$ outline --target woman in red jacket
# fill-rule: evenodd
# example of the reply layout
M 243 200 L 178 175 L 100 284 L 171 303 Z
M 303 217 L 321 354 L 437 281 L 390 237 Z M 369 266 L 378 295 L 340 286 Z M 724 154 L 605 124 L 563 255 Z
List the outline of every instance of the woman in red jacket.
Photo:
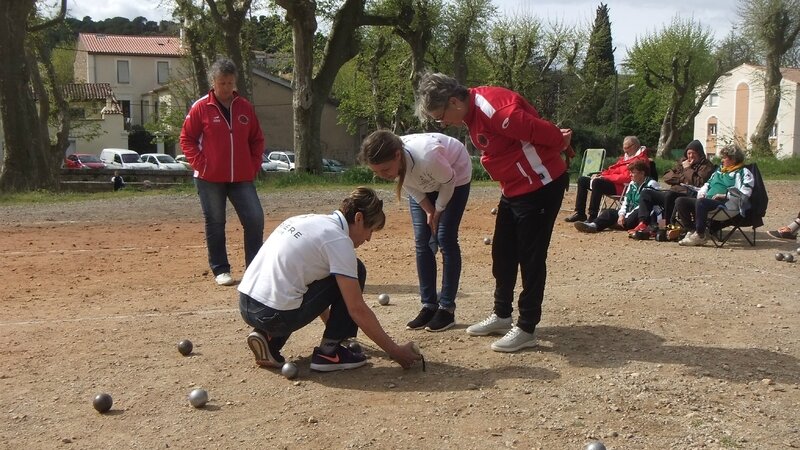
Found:
M 486 86 L 466 88 L 447 75 L 427 73 L 419 81 L 417 113 L 422 120 L 432 119 L 443 125 L 466 125 L 473 143 L 481 152 L 481 162 L 492 179 L 499 182 L 501 190 L 492 245 L 492 272 L 495 279 L 494 311 L 488 318 L 467 328 L 467 334 L 478 336 L 500 333 L 505 335 L 490 346 L 494 351 L 511 352 L 536 345 L 534 330 L 540 320 L 546 277 L 546 259 L 553 228 L 568 182 L 568 176 L 561 152 L 566 147 L 561 130 L 552 123 L 541 118 L 536 109 L 517 93 L 501 87 Z M 516 325 L 512 324 L 513 299 L 518 267 L 522 278 L 522 291 L 518 299 L 519 318 Z
M 264 214 L 253 182 L 261 168 L 261 162 L 264 149 L 264 139 L 253 106 L 236 92 L 237 68 L 231 60 L 220 59 L 211 66 L 212 90 L 194 103 L 185 119 L 180 138 L 180 144 L 184 154 L 194 170 L 195 181 L 205 219 L 205 229 L 209 264 L 219 285 L 234 285 L 227 254 L 225 230 L 227 199 L 231 201 L 243 226 L 245 262 L 248 266 L 261 247 L 263 240 Z

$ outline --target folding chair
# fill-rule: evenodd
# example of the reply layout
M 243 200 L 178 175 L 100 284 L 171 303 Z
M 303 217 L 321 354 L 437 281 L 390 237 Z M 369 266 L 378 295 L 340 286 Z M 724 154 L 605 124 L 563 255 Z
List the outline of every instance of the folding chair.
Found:
M 709 213 L 709 237 L 717 248 L 722 247 L 733 235 L 738 230 L 751 247 L 756 245 L 756 228 L 763 226 L 763 217 L 765 216 L 768 204 L 768 195 L 764 185 L 762 177 L 756 163 L 744 166 L 753 174 L 754 184 L 750 198 L 745 203 L 740 211 L 728 211 L 722 206 Z M 748 227 L 752 228 L 752 240 L 743 229 Z M 729 227 L 731 228 L 723 236 L 723 231 Z M 732 191 L 733 196 L 737 191 Z
M 583 154 L 579 176 L 591 176 L 591 174 L 597 173 L 602 170 L 605 158 L 606 152 L 605 148 L 587 148 Z

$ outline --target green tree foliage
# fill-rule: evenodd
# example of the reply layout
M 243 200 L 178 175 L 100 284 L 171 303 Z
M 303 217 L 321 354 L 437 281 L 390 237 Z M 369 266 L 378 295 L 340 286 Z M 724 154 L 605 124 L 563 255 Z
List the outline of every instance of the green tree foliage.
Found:
M 690 136 L 694 118 L 723 71 L 728 69 L 715 53 L 715 43 L 709 30 L 693 20 L 684 20 L 677 17 L 660 31 L 638 40 L 629 53 L 626 65 L 633 73 L 633 79 L 636 87 L 631 97 L 636 98 L 633 108 L 637 123 L 642 130 L 659 128 L 658 153 L 666 158 L 670 149 L 686 141 Z
M 583 66 L 580 71 L 582 82 L 580 86 L 581 96 L 577 112 L 579 121 L 586 125 L 608 125 L 614 122 L 613 117 L 615 113 L 615 81 L 616 69 L 612 44 L 611 25 L 608 5 L 601 3 L 597 9 L 594 24 L 590 33 L 588 46 Z

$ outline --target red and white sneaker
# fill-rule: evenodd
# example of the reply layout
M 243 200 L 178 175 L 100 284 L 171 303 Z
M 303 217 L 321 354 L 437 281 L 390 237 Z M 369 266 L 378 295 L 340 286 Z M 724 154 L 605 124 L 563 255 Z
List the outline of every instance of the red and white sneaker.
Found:
M 649 231 L 649 227 L 647 223 L 643 222 L 640 222 L 637 226 L 627 231 L 631 235 L 637 234 L 636 233 L 638 232 L 643 231 Z

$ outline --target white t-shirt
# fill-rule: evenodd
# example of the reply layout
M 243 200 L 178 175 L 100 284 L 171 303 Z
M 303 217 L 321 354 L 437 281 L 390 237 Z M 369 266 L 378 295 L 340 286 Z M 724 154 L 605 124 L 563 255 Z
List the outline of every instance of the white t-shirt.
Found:
M 403 187 L 405 191 L 419 203 L 425 198 L 425 193 L 432 192 L 439 192 L 435 206 L 437 211 L 443 211 L 451 198 L 455 187 L 465 185 L 471 181 L 472 167 L 470 158 L 463 144 L 455 138 L 439 133 L 421 133 L 407 135 L 399 137 L 403 141 L 406 172 Z
M 292 310 L 300 307 L 303 296 L 312 282 L 334 275 L 341 275 L 357 279 L 357 261 L 353 243 L 349 236 L 349 228 L 345 218 L 339 210 L 329 215 L 310 214 L 292 217 L 280 224 L 270 235 L 246 270 L 237 290 L 265 305 L 278 310 Z

